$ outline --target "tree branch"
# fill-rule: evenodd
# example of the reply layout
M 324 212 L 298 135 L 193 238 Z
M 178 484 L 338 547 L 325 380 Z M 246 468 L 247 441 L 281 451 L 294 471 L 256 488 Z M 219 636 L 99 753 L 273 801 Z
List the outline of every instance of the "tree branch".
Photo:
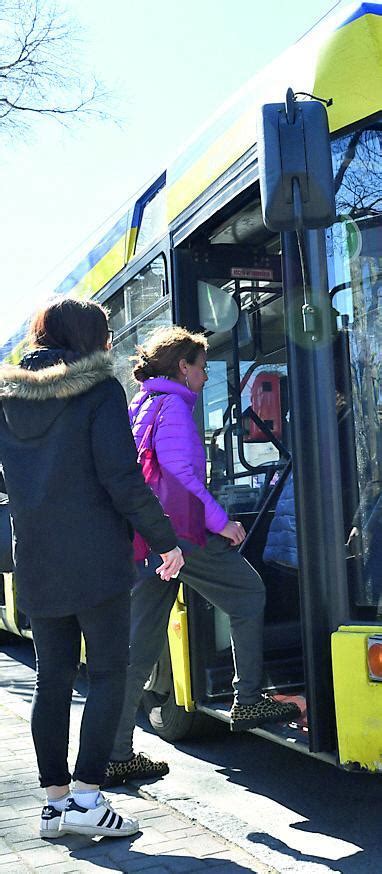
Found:
M 5 25 L 0 34 L 0 128 L 17 130 L 18 125 L 23 129 L 31 125 L 33 116 L 68 119 L 90 114 L 104 119 L 111 118 L 109 106 L 110 99 L 106 92 L 86 69 L 82 59 L 83 53 L 78 49 L 79 38 L 78 31 L 60 9 L 53 0 L 2 0 L 2 15 Z

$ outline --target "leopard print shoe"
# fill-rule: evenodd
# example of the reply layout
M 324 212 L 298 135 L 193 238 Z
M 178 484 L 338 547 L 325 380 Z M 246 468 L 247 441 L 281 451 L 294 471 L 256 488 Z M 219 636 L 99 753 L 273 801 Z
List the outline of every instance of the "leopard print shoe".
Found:
M 230 715 L 230 725 L 231 731 L 237 732 L 263 725 L 265 723 L 276 723 L 274 722 L 287 723 L 301 715 L 298 705 L 293 702 L 282 702 L 275 699 L 268 695 L 262 694 L 258 701 L 252 704 L 242 705 L 235 703 L 233 704 Z
M 130 780 L 155 778 L 157 779 L 169 773 L 169 768 L 167 763 L 163 761 L 159 762 L 151 760 L 148 756 L 142 753 L 137 753 L 129 761 L 110 761 L 107 766 L 105 774 L 105 778 L 101 788 L 107 788 L 121 786 Z

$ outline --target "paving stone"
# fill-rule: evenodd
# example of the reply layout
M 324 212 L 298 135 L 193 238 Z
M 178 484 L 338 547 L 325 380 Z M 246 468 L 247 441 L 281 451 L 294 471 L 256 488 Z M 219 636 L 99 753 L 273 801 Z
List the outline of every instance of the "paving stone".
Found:
M 204 871 L 208 874 L 211 870 L 215 874 L 216 869 L 220 863 L 214 859 L 209 857 L 203 860 L 198 860 L 194 858 L 187 859 L 187 862 L 177 858 L 172 860 L 170 856 L 170 868 L 171 872 L 181 870 L 185 871 L 188 874 L 194 874 Z M 236 869 L 234 874 L 240 874 Z
M 132 871 L 135 874 L 139 874 L 140 871 L 148 872 L 152 871 L 155 874 L 169 874 L 170 870 L 167 864 L 165 864 L 161 861 L 157 860 L 156 863 L 152 858 L 152 864 L 144 867 L 140 867 L 130 866 L 130 861 L 128 869 L 124 870 L 123 874 L 131 874 Z
M 0 857 L 0 872 L 4 865 L 6 869 L 8 867 L 10 863 L 18 862 L 20 857 L 16 854 L 11 852 L 6 853 L 8 854 L 2 854 Z
M 110 842 L 107 850 L 113 860 L 113 861 L 121 863 L 134 858 L 151 859 L 151 854 L 147 850 L 147 845 L 143 845 L 136 841 L 132 844 L 122 840 L 120 841 L 114 841 L 111 847 Z M 158 848 L 157 852 L 159 855 L 160 851 Z M 104 848 L 102 852 L 106 852 Z
M 160 843 L 167 840 L 167 836 L 161 832 L 157 829 L 151 826 L 148 826 L 142 829 L 142 834 L 136 835 L 134 842 L 134 847 L 137 848 L 143 847 L 147 845 L 154 844 L 158 845 Z
M 8 836 L 9 833 L 15 829 L 24 828 L 24 824 L 20 822 L 19 817 L 9 820 L 5 820 L 0 823 L 0 836 L 3 837 Z M 12 815 L 15 817 L 15 814 Z
M 25 865 L 21 862 L 18 863 L 9 863 L 6 867 L 6 874 L 30 874 L 30 868 L 25 867 Z
M 8 843 L 12 844 L 15 842 L 27 841 L 36 838 L 38 833 L 31 823 L 28 824 L 17 819 L 16 821 L 12 821 L 5 828 L 0 831 L 0 835 L 5 838 Z
M 226 863 L 222 863 L 213 869 L 214 874 L 234 874 L 232 873 L 239 874 L 244 874 L 244 871 L 253 871 L 253 868 L 245 868 L 241 865 L 238 871 L 236 864 L 234 867 L 232 862 L 228 861 Z
M 107 857 L 100 857 L 94 862 L 90 861 L 84 861 L 78 870 L 82 872 L 89 872 L 89 874 L 125 874 L 123 873 L 129 874 L 128 870 L 120 867 L 111 867 L 110 863 Z M 41 869 L 41 874 L 45 874 L 45 869 Z
M 129 801 L 129 805 L 134 812 L 138 812 L 142 815 L 146 815 L 146 814 L 154 816 L 159 812 L 159 816 L 161 812 L 157 807 L 154 806 L 153 802 L 145 799 L 128 795 L 116 794 L 109 794 L 105 792 L 106 797 L 113 802 L 113 805 L 117 808 L 120 802 L 124 802 Z
M 47 846 L 20 851 L 19 855 L 21 859 L 25 864 L 30 866 L 33 871 L 33 866 L 37 868 L 62 861 L 62 855 L 59 849 L 51 845 L 45 845 Z
M 187 848 L 197 859 L 208 855 L 212 855 L 222 849 L 222 841 L 218 838 L 211 834 L 207 833 L 203 835 L 187 838 Z
M 9 805 L 5 806 L 0 808 L 0 823 L 6 822 L 15 818 L 15 812 L 14 808 Z
M 28 794 L 24 788 L 20 787 L 19 789 L 13 789 L 7 790 L 0 792 L 0 801 L 5 804 L 9 804 L 15 799 L 23 798 Z
M 20 852 L 24 850 L 33 849 L 37 847 L 42 848 L 47 846 L 46 842 L 39 837 L 39 836 L 35 836 L 35 837 L 25 841 L 25 840 L 19 842 L 15 841 L 11 843 L 16 852 Z M 36 835 L 39 834 L 36 829 Z
M 166 814 L 156 818 L 155 828 L 162 832 L 181 830 L 184 828 L 184 821 L 170 814 Z M 152 824 L 147 817 L 146 822 L 147 825 Z
M 0 838 L 0 856 L 5 853 L 9 853 L 9 846 L 3 838 Z
M 72 860 L 71 862 L 59 861 L 58 863 L 51 865 L 46 865 L 35 868 L 33 870 L 42 874 L 70 874 L 78 872 L 79 868 L 74 866 Z
M 41 810 L 41 803 L 35 796 L 25 794 L 21 796 L 14 798 L 4 802 L 0 801 L 0 818 L 1 816 L 1 812 L 6 804 L 11 800 L 11 804 L 12 808 L 16 811 L 22 811 L 22 815 L 25 816 L 27 810 L 32 809 Z
M 128 857 L 127 862 L 127 868 L 128 874 L 132 874 L 136 872 L 147 871 L 152 871 L 156 873 L 161 862 L 153 856 L 149 856 L 143 855 L 141 856 L 137 855 L 136 858 L 134 853 L 130 853 Z
M 77 860 L 91 860 L 95 858 L 101 854 L 105 855 L 105 850 L 99 846 L 99 842 L 92 840 L 86 844 L 76 846 L 74 845 L 70 848 L 68 853 L 64 852 L 66 860 L 75 858 Z
M 195 837 L 199 835 L 204 835 L 205 831 L 202 827 L 197 825 L 188 827 L 183 823 L 185 827 L 182 829 L 178 829 L 173 831 L 169 831 L 166 833 L 166 837 L 168 840 L 172 840 L 187 839 L 191 837 Z M 145 830 L 146 833 L 146 827 Z

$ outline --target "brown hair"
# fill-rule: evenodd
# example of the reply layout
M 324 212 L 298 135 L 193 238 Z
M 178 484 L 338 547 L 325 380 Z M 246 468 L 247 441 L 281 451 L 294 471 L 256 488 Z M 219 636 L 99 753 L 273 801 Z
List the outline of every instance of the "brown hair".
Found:
M 96 303 L 88 301 L 77 301 L 71 298 L 57 298 L 36 313 L 31 322 L 29 332 L 29 343 L 32 348 L 44 347 L 69 350 L 82 356 L 86 356 L 98 350 L 106 348 L 108 337 L 108 327 L 107 314 L 103 307 Z
M 183 357 L 188 363 L 193 364 L 200 352 L 207 352 L 208 344 L 203 334 L 193 333 L 179 326 L 173 326 L 155 331 L 145 344 L 137 347 L 136 363 L 133 369 L 133 374 L 138 383 L 151 377 L 162 376 L 172 378 L 177 378 L 179 371 L 179 362 Z

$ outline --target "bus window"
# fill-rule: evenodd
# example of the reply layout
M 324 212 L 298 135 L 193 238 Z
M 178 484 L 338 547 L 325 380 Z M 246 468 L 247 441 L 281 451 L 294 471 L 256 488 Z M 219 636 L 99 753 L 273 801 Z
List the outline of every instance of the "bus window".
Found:
M 135 258 L 145 250 L 152 246 L 156 239 L 160 239 L 167 231 L 166 198 L 166 190 L 163 186 L 144 206 L 143 212 L 138 231 L 134 254 Z
M 148 314 L 141 321 L 130 327 L 118 338 L 113 347 L 113 351 L 115 362 L 116 375 L 124 388 L 129 402 L 130 402 L 138 387 L 136 382 L 132 376 L 132 359 L 136 352 L 136 346 L 146 341 L 149 335 L 162 327 L 168 326 L 172 323 L 169 301 L 166 301 L 154 311 Z
M 152 306 L 160 301 L 166 291 L 166 282 L 165 261 L 163 256 L 159 255 L 155 260 L 145 267 L 132 279 L 128 281 L 124 287 L 125 308 L 126 314 L 126 320 L 130 321 L 135 319 Z
M 115 333 L 119 332 L 123 328 L 126 323 L 126 317 L 123 288 L 122 288 L 107 301 L 107 308 L 109 315 L 108 319 L 110 327 L 113 331 Z
M 350 407 L 355 445 L 356 493 L 353 518 L 347 522 L 349 588 L 354 612 L 360 618 L 382 613 L 382 580 L 380 571 L 382 557 L 382 355 L 382 124 L 377 122 L 371 127 L 354 133 L 338 139 L 333 145 L 333 158 L 335 178 L 337 182 L 337 209 L 342 218 L 328 233 L 328 266 L 333 306 L 336 310 L 338 327 L 345 333 L 348 360 L 343 367 L 348 368 L 350 392 Z M 342 464 L 343 490 L 347 489 L 347 469 L 352 461 L 347 458 L 347 465 Z
M 126 392 L 129 402 L 137 389 L 137 384 L 131 375 L 132 365 L 132 359 L 135 354 L 136 346 L 146 341 L 149 335 L 161 327 L 171 325 L 170 298 L 165 295 L 166 287 L 166 279 L 165 258 L 160 255 L 127 282 L 124 287 L 111 298 L 111 302 L 117 299 L 120 306 L 123 299 L 124 320 L 113 347 L 113 352 L 115 360 L 116 373 Z M 115 328 L 111 320 L 111 327 Z M 116 306 L 114 312 L 118 312 Z M 119 313 L 119 325 L 121 320 Z

